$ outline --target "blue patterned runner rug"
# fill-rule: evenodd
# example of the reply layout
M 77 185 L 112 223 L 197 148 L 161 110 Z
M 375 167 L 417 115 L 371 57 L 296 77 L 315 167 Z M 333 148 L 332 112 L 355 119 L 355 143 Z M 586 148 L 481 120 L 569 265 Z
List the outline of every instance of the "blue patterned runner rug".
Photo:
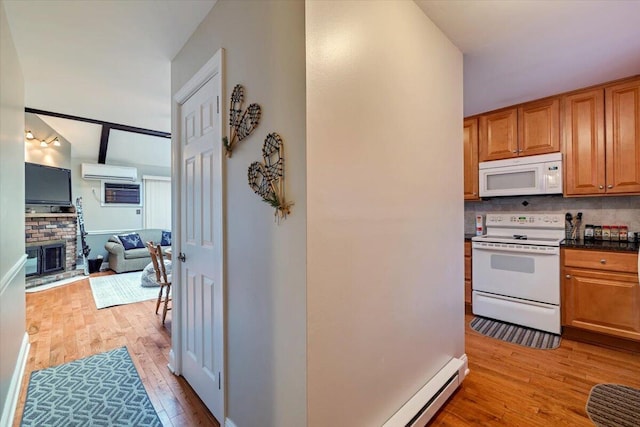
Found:
M 470 323 L 470 327 L 477 332 L 487 336 L 511 343 L 538 349 L 554 349 L 560 346 L 561 337 L 558 335 L 526 327 L 487 318 L 476 316 Z
M 31 373 L 21 425 L 30 427 L 115 426 L 143 426 L 163 427 L 150 401 L 126 347 L 117 349 Z

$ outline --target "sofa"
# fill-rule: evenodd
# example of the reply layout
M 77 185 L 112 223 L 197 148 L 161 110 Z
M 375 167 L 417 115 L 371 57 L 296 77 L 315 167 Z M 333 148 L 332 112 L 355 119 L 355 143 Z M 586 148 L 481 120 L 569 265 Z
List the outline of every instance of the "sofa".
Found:
M 109 268 L 117 273 L 136 271 L 142 270 L 151 262 L 151 258 L 145 243 L 151 241 L 157 244 L 162 243 L 163 252 L 171 247 L 171 233 L 160 229 L 141 229 L 139 230 L 133 230 L 109 237 L 108 241 L 104 246 L 108 253 L 108 258 Z M 125 249 L 123 242 L 119 236 L 130 235 L 134 233 L 138 234 L 143 247 L 136 247 Z M 131 246 L 128 240 L 126 245 Z M 163 242 L 163 232 L 165 238 Z M 167 232 L 168 234 L 168 243 L 167 240 Z

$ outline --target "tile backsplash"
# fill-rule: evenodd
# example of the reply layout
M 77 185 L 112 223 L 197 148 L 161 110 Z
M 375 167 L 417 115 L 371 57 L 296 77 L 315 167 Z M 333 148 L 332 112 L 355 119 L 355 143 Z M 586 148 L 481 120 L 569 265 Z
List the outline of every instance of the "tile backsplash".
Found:
M 520 196 L 518 197 L 509 197 L 493 198 L 485 201 L 471 202 L 465 202 L 465 233 L 473 234 L 475 230 L 475 216 L 480 214 L 508 212 L 531 213 L 565 213 L 570 212 L 574 216 L 579 212 L 583 213 L 582 225 L 579 231 L 581 236 L 585 224 L 604 225 L 627 225 L 630 231 L 640 232 L 640 196 L 591 197 L 575 198 L 565 198 L 561 196 Z

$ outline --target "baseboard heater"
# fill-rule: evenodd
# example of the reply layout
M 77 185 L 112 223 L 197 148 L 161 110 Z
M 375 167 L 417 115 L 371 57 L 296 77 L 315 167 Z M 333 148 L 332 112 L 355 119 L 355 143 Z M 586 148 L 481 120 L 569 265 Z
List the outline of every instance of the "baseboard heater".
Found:
M 462 382 L 468 373 L 468 362 L 465 354 L 459 358 L 453 358 L 393 415 L 388 421 L 383 424 L 383 427 L 421 427 L 425 425 L 442 406 L 458 387 Z

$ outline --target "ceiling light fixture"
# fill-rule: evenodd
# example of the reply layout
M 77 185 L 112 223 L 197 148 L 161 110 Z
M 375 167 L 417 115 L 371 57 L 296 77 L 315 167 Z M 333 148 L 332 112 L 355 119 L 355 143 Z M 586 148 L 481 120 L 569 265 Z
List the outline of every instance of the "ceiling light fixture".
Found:
M 61 143 L 58 136 L 54 137 L 52 140 L 48 141 L 45 139 L 40 140 L 35 137 L 33 133 L 29 130 L 25 130 L 25 139 L 29 141 L 35 140 L 35 142 L 38 142 L 40 147 L 45 148 L 52 144 L 57 147 L 61 147 Z
M 44 139 L 40 141 L 40 147 L 44 148 L 50 146 L 48 145 L 52 144 L 57 147 L 61 146 L 61 144 L 58 137 L 55 137 L 53 140 L 49 141 L 44 140 Z

